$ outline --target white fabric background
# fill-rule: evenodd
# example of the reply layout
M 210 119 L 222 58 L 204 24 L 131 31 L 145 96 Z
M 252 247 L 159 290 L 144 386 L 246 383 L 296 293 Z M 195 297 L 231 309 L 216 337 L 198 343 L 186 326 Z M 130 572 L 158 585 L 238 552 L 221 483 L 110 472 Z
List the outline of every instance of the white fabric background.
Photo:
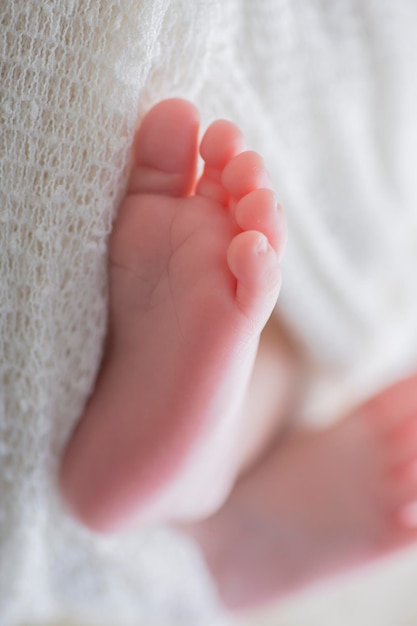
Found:
M 55 476 L 60 453 L 92 389 L 100 361 L 106 324 L 106 241 L 126 184 L 129 151 L 137 119 L 156 101 L 174 95 L 190 98 L 201 108 L 204 126 L 216 116 L 231 118 L 245 129 L 249 146 L 264 154 L 291 227 L 279 307 L 317 366 L 302 418 L 311 423 L 325 423 L 366 395 L 417 366 L 416 229 L 417 74 L 416 4 L 413 0 L 259 0 L 194 1 L 190 0 L 2 0 L 0 7 L 0 265 L 1 269 L 0 346 L 0 489 L 2 496 L 0 523 L 0 622 L 3 626 L 71 617 L 78 624 L 199 624 L 215 619 L 216 602 L 200 561 L 192 546 L 165 528 L 121 538 L 99 539 L 79 529 L 66 517 L 56 492 Z M 381 620 L 390 618 L 387 589 L 413 592 L 408 581 L 417 561 L 411 553 L 403 563 L 359 585 L 325 593 L 326 599 L 284 610 L 275 623 L 300 624 L 340 625 L 348 603 L 357 626 L 377 624 L 379 606 L 388 606 Z M 405 612 L 395 608 L 395 620 L 387 623 L 401 624 Z M 414 595 L 407 597 L 407 607 L 414 606 Z

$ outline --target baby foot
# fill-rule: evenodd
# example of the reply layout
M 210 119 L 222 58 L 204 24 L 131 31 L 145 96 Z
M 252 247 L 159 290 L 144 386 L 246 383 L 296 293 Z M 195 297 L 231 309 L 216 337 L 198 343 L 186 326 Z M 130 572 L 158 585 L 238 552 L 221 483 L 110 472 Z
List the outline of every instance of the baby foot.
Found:
M 286 235 L 285 220 L 275 198 L 262 159 L 255 152 L 245 151 L 242 135 L 232 123 L 219 119 L 208 128 L 199 147 L 205 166 L 201 179 L 196 184 L 199 114 L 189 102 L 172 98 L 156 105 L 143 120 L 134 143 L 134 164 L 128 194 L 120 209 L 110 240 L 109 257 L 110 302 L 108 344 L 95 389 L 65 452 L 59 481 L 64 499 L 75 516 L 88 527 L 100 531 L 113 530 L 136 521 L 162 517 L 193 518 L 215 511 L 225 499 L 238 471 L 234 447 L 239 424 L 239 410 L 255 358 L 259 336 L 277 300 L 280 287 L 279 261 Z
M 185 530 L 199 542 L 226 606 L 231 610 L 242 611 L 274 601 L 314 583 L 357 566 L 375 561 L 417 541 L 417 375 L 393 386 L 368 402 L 335 426 L 321 432 L 300 434 L 279 444 L 259 465 L 237 482 L 231 496 L 221 510 L 212 517 L 197 524 L 184 526 Z

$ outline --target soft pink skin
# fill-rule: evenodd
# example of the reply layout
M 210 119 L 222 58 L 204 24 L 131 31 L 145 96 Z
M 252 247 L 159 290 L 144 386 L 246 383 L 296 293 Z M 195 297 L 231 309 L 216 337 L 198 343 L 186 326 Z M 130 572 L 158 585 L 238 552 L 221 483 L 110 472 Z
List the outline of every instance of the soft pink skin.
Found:
M 110 317 L 107 349 L 95 390 L 63 457 L 61 487 L 65 502 L 79 521 L 94 530 L 105 532 L 153 519 L 186 521 L 177 525 L 199 543 L 226 607 L 237 612 L 273 601 L 341 572 L 368 563 L 411 545 L 417 538 L 417 375 L 401 381 L 367 402 L 331 428 L 273 440 L 271 424 L 279 429 L 286 386 L 294 389 L 300 362 L 294 364 L 284 346 L 283 331 L 275 344 L 267 330 L 263 331 L 251 384 L 246 388 L 258 347 L 258 339 L 278 294 L 280 281 L 278 262 L 286 237 L 285 221 L 270 189 L 269 179 L 259 156 L 245 150 L 239 130 L 227 121 L 214 122 L 199 146 L 206 165 L 201 181 L 195 181 L 198 119 L 195 108 L 179 99 L 160 103 L 143 121 L 135 143 L 136 166 L 132 173 L 128 195 L 120 210 L 110 244 Z M 261 233 L 268 238 L 267 255 L 254 252 L 262 239 Z M 170 280 L 162 279 L 169 260 L 170 268 Z M 263 414 L 272 416 L 266 429 Z M 225 433 L 215 430 L 228 425 Z M 246 400 L 240 413 L 239 402 Z
M 375 562 L 417 542 L 417 374 L 394 385 L 370 400 L 332 427 L 318 432 L 302 432 L 278 442 L 252 469 L 238 481 L 229 499 L 219 512 L 202 522 L 182 526 L 200 545 L 224 603 L 229 610 L 238 612 L 262 606 L 347 571 Z
M 74 516 L 87 527 L 100 532 L 118 530 L 132 524 L 151 520 L 200 518 L 218 509 L 229 493 L 239 468 L 240 456 L 233 451 L 240 424 L 240 409 L 257 351 L 259 336 L 275 305 L 280 287 L 279 259 L 286 239 L 285 219 L 270 187 L 270 178 L 259 155 L 244 149 L 242 134 L 232 123 L 219 119 L 206 130 L 200 149 L 206 167 L 200 181 L 195 181 L 199 129 L 198 114 L 193 105 L 177 98 L 158 103 L 143 120 L 134 143 L 134 164 L 127 196 L 121 205 L 110 241 L 109 256 L 110 305 L 109 330 L 106 354 L 92 395 L 64 454 L 60 477 L 61 494 Z

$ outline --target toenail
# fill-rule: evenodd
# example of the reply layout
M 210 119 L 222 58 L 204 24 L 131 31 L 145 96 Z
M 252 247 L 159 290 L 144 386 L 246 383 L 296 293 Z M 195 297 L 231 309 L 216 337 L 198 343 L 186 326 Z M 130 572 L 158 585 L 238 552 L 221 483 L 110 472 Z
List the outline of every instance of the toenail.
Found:
M 272 179 L 270 173 L 266 168 L 265 166 L 260 169 L 258 169 L 258 174 L 259 172 L 260 179 L 258 183 L 260 187 L 261 188 L 272 189 Z
M 256 246 L 254 250 L 255 255 L 259 255 L 264 254 L 268 251 L 269 244 L 268 240 L 264 235 L 260 233 L 258 237 L 258 240 Z

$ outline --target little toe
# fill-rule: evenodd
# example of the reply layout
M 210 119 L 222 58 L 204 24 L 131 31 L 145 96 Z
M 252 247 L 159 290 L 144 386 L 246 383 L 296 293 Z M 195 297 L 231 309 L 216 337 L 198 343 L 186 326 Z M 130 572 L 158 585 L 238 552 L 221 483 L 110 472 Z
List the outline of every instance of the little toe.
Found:
M 237 202 L 235 209 L 235 219 L 237 224 L 244 230 L 256 230 L 264 234 L 268 239 L 270 244 L 274 249 L 278 255 L 281 261 L 288 236 L 286 219 L 282 208 L 277 202 L 276 197 L 273 191 L 269 189 L 256 189 L 246 195 Z
M 222 184 L 230 195 L 237 201 L 254 190 L 262 188 L 271 189 L 272 187 L 271 179 L 261 155 L 253 151 L 246 151 L 239 154 L 230 161 L 225 167 L 222 174 Z
M 230 270 L 237 280 L 236 295 L 236 303 L 240 311 L 253 322 L 264 325 L 270 315 L 278 297 L 281 284 L 281 274 L 278 256 L 268 241 L 267 237 L 258 231 L 251 230 L 243 232 L 235 236 L 230 244 L 227 255 L 227 259 Z
M 228 162 L 245 149 L 245 140 L 239 128 L 231 122 L 219 119 L 212 123 L 203 136 L 200 147 L 200 154 L 204 161 L 204 170 L 196 189 L 197 194 L 214 200 L 226 206 L 228 203 L 229 195 L 223 186 L 221 180 L 222 171 Z
M 133 167 L 128 187 L 128 193 L 154 193 L 172 196 L 187 196 L 194 185 L 197 165 L 198 151 L 199 112 L 189 101 L 177 98 L 173 98 L 162 101 L 153 107 L 144 117 L 136 134 L 133 146 Z

